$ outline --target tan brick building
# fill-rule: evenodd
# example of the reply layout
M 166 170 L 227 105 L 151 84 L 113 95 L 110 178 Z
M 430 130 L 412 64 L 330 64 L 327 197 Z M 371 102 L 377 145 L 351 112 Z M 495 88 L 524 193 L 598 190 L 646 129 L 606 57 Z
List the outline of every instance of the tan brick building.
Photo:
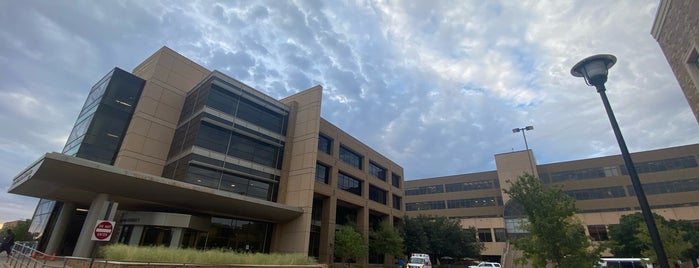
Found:
M 323 87 L 315 86 L 279 101 L 218 71 L 210 71 L 164 46 L 130 73 L 116 68 L 93 86 L 62 153 L 47 153 L 15 178 L 8 192 L 41 198 L 29 229 L 40 238 L 39 249 L 51 254 L 88 257 L 95 245 L 91 237 L 96 221 L 105 219 L 115 221 L 113 242 L 134 245 L 156 245 L 177 248 L 221 248 L 238 251 L 306 253 L 324 263 L 331 262 L 335 229 L 350 221 L 361 228 L 365 237 L 381 221 L 395 222 L 404 216 L 402 200 L 403 168 L 320 117 Z M 365 261 L 382 263 L 391 257 L 371 254 Z
M 517 227 L 523 215 L 508 203 L 509 197 L 501 191 L 508 188 L 508 180 L 513 181 L 525 172 L 536 175 L 546 184 L 562 185 L 562 191 L 576 200 L 577 215 L 586 225 L 587 233 L 593 241 L 609 240 L 607 230 L 609 225 L 618 224 L 620 216 L 641 211 L 621 155 L 538 165 L 531 150 L 499 154 L 495 156 L 497 170 L 475 173 L 405 181 L 405 203 L 407 216 L 412 217 L 422 214 L 458 218 L 464 228 L 476 227 L 480 241 L 485 242 L 486 248 L 482 253 L 484 259 L 503 262 L 504 267 L 512 267 L 512 260 L 518 254 L 508 243 L 508 237 L 524 232 Z M 699 230 L 699 144 L 689 145 L 635 153 L 631 154 L 652 210 L 667 219 L 688 220 Z
M 661 0 L 651 33 L 659 44 L 674 73 L 695 116 L 699 123 L 699 2 L 694 0 Z

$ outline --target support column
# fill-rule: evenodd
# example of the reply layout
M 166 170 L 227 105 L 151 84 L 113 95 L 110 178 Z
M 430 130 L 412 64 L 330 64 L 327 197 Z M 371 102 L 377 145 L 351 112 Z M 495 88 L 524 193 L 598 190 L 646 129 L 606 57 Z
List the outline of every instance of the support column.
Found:
M 174 249 L 179 248 L 179 246 L 181 243 L 183 237 L 184 231 L 184 229 L 182 228 L 172 228 L 172 235 L 169 247 Z
M 60 246 L 64 240 L 65 232 L 67 228 L 70 223 L 71 217 L 76 207 L 74 203 L 67 203 L 63 203 L 63 204 L 58 216 L 56 222 L 52 231 L 45 250 L 46 254 L 52 254 L 58 252 Z
M 135 227 L 134 225 L 128 244 L 130 246 L 139 246 L 140 244 L 140 240 L 142 236 L 144 230 L 144 226 L 140 225 L 136 225 Z
M 96 243 L 91 240 L 95 225 L 98 220 L 106 219 L 104 218 L 107 213 L 110 205 L 109 198 L 109 194 L 100 193 L 93 200 L 90 206 L 87 216 L 83 225 L 75 248 L 72 255 L 76 257 L 80 257 L 89 258 Z
M 336 224 L 336 219 L 337 197 L 330 197 L 323 200 L 321 228 L 320 237 L 319 260 L 320 263 L 332 264 L 333 262 L 334 241 Z

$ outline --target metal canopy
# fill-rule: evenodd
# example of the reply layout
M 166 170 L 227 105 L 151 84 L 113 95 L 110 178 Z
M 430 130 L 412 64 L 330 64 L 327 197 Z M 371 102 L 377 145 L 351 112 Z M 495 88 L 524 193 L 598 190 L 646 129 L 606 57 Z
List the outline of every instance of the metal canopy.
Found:
M 58 153 L 47 153 L 17 176 L 13 180 L 8 192 L 16 194 L 65 202 L 71 202 L 81 206 L 89 207 L 93 199 L 100 193 L 110 194 L 112 201 L 119 202 L 119 210 L 132 210 L 187 213 L 195 215 L 210 215 L 251 219 L 278 223 L 289 221 L 300 216 L 304 211 L 300 208 L 258 199 L 143 173 L 120 168 Z

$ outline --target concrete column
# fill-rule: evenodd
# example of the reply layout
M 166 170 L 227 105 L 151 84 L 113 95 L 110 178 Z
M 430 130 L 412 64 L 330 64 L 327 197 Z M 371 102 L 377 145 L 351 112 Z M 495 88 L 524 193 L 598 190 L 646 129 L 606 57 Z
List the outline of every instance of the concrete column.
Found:
M 137 226 L 134 226 L 128 243 L 129 246 L 138 246 L 140 243 L 141 238 L 144 230 L 144 226 L 139 225 L 135 225 Z
M 81 231 L 75 248 L 73 252 L 73 256 L 87 258 L 91 257 L 92 251 L 95 245 L 95 241 L 92 241 L 92 236 L 96 222 L 104 219 L 109 207 L 109 194 L 100 193 L 93 199 Z
M 172 228 L 172 235 L 169 247 L 174 249 L 179 248 L 180 245 L 183 237 L 184 231 L 184 229 L 182 228 Z
M 329 264 L 333 262 L 334 239 L 335 235 L 336 221 L 336 217 L 337 197 L 330 197 L 323 200 L 322 211 L 321 230 L 320 237 L 319 260 L 320 263 L 325 263 Z
M 52 254 L 58 252 L 60 246 L 64 240 L 65 232 L 70 222 L 71 217 L 76 207 L 74 203 L 63 203 L 63 204 L 47 244 L 45 251 L 48 254 Z

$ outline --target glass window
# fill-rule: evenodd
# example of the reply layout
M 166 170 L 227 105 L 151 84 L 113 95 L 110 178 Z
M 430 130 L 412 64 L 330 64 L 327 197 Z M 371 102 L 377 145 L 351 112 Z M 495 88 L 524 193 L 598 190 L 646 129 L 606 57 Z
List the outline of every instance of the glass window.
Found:
M 591 240 L 596 241 L 605 241 L 609 240 L 606 227 L 605 225 L 588 225 L 588 231 L 590 235 Z
M 507 240 L 506 229 L 504 228 L 494 228 L 495 240 L 495 242 L 506 242 Z
M 391 173 L 392 177 L 392 185 L 399 188 L 401 187 L 401 176 L 398 175 L 394 173 Z
M 402 199 L 401 197 L 396 195 L 392 195 L 392 205 L 394 209 L 396 209 L 401 210 L 402 204 Z
M 443 185 L 430 185 L 426 186 L 422 186 L 408 189 L 407 188 L 405 194 L 406 196 L 415 195 L 421 195 L 430 194 L 443 193 L 444 189 Z
M 664 194 L 694 191 L 699 191 L 699 178 L 693 178 L 695 179 L 679 180 L 672 181 L 653 183 L 644 183 L 643 188 L 646 195 Z M 630 196 L 635 196 L 636 194 L 633 186 L 627 186 L 628 191 Z
M 355 178 L 351 176 L 345 174 L 339 171 L 338 176 L 338 188 L 339 188 L 348 192 L 353 193 L 360 196 L 362 195 L 362 181 Z
M 432 210 L 444 209 L 446 208 L 445 203 L 444 201 L 428 201 L 424 202 L 406 203 L 406 211 Z
M 318 150 L 327 154 L 331 154 L 332 142 L 332 140 L 326 136 L 322 134 L 320 134 L 318 140 Z
M 471 181 L 459 183 L 446 184 L 445 187 L 446 192 L 452 192 L 467 191 L 476 190 L 489 189 L 498 188 L 499 184 L 497 179 L 488 179 L 490 180 L 485 180 Z
M 339 157 L 342 161 L 358 169 L 362 169 L 362 163 L 363 157 L 360 155 L 354 152 L 343 146 L 340 146 Z
M 212 108 L 230 115 L 235 115 L 238 105 L 239 96 L 230 91 L 222 88 L 214 84 L 212 84 L 206 103 L 208 107 Z
M 276 133 L 286 134 L 286 119 L 287 115 L 286 113 L 282 114 L 273 111 L 246 98 L 241 98 L 236 116 L 241 119 L 254 124 Z
M 483 207 L 496 206 L 501 205 L 502 201 L 498 200 L 498 197 L 486 197 L 482 198 L 461 199 L 453 200 L 447 200 L 447 206 L 449 209 L 462 208 Z
M 328 184 L 329 182 L 329 172 L 330 168 L 328 166 L 318 163 L 316 165 L 315 180 L 321 183 Z
M 637 173 L 646 173 L 657 172 L 680 169 L 690 168 L 694 168 L 698 166 L 697 162 L 694 156 L 688 156 L 684 157 L 674 158 L 634 163 Z M 622 174 L 628 175 L 626 165 L 621 165 Z
M 202 121 L 201 125 L 199 129 L 199 133 L 196 138 L 194 145 L 210 150 L 215 151 L 221 153 L 226 153 L 231 135 L 231 131 L 215 125 Z
M 387 191 L 373 185 L 369 185 L 369 198 L 374 201 L 385 205 L 387 202 Z
M 383 181 L 386 181 L 387 172 L 386 169 L 381 166 L 377 164 L 372 161 L 370 161 L 369 172 L 371 175 Z
M 622 186 L 616 186 L 610 187 L 588 189 L 575 190 L 565 191 L 562 192 L 566 194 L 577 200 L 605 199 L 610 198 L 616 198 L 625 197 L 626 194 Z
M 492 234 L 491 233 L 491 229 L 487 228 L 483 228 L 483 229 L 480 228 L 476 231 L 478 231 L 478 237 L 479 241 L 484 242 L 493 242 Z

